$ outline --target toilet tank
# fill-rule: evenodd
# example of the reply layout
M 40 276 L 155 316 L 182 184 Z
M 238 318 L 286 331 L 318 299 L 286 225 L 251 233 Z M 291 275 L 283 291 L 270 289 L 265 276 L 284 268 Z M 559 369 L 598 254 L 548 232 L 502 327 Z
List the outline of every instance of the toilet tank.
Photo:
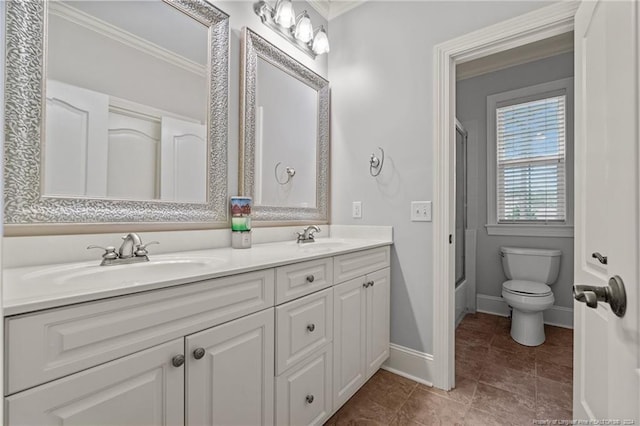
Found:
M 558 276 L 561 256 L 561 250 L 553 249 L 540 249 L 509 247 L 500 247 L 500 253 L 504 272 L 508 279 L 519 280 L 524 280 L 544 283 L 548 285 L 552 284 L 556 281 Z

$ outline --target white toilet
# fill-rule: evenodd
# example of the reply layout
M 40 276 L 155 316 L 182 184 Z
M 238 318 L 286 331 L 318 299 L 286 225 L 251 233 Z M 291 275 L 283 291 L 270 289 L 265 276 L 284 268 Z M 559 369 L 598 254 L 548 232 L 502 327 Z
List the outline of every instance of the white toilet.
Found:
M 543 311 L 551 307 L 554 303 L 554 294 L 549 286 L 557 280 L 560 265 L 561 251 L 552 249 L 538 249 L 507 247 L 501 247 L 500 254 L 505 275 L 509 280 L 504 282 L 502 286 L 502 296 L 505 301 L 512 309 L 511 337 L 517 342 L 526 346 L 537 346 L 543 343 L 545 339 L 543 320 Z

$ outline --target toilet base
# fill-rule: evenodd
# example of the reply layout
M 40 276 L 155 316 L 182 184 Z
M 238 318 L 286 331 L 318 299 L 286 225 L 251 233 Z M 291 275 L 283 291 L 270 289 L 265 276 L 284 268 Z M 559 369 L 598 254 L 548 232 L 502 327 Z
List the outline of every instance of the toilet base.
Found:
M 511 337 L 518 343 L 525 346 L 538 346 L 545 342 L 545 336 L 543 318 L 543 312 L 524 312 L 516 309 L 512 309 L 511 333 Z

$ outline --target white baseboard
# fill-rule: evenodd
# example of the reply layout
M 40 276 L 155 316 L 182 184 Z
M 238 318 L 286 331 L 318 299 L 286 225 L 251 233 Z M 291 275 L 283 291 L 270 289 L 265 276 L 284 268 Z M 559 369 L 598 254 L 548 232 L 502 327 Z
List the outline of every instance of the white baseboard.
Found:
M 478 294 L 477 297 L 477 311 L 506 317 L 510 315 L 510 308 L 502 298 L 488 295 Z M 573 309 L 554 305 L 544 312 L 544 323 L 560 327 L 573 329 Z
M 433 355 L 421 352 L 392 343 L 390 346 L 390 356 L 381 368 L 388 371 L 429 386 L 433 386 L 432 380 L 434 364 L 433 361 Z

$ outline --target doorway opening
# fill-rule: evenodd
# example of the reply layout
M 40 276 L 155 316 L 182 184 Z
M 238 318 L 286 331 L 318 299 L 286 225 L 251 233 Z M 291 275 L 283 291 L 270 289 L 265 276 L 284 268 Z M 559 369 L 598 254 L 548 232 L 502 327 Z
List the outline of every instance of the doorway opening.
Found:
M 455 386 L 455 371 L 456 279 L 461 267 L 456 268 L 456 259 L 465 259 L 464 276 L 469 281 L 468 254 L 470 249 L 469 240 L 464 236 L 464 257 L 453 243 L 456 230 L 456 216 L 462 215 L 456 208 L 456 135 L 460 133 L 456 131 L 456 70 L 459 65 L 569 33 L 573 30 L 573 19 L 577 5 L 563 3 L 550 6 L 436 46 L 435 53 L 436 66 L 435 91 L 436 101 L 434 114 L 435 126 L 434 158 L 435 162 L 434 196 L 434 359 L 436 376 L 433 381 L 435 386 L 447 390 Z M 468 132 L 472 126 L 461 120 L 462 127 Z M 467 146 L 472 145 L 471 137 L 467 137 Z M 462 222 L 468 222 L 468 208 L 466 216 Z M 472 294 L 467 301 L 475 299 Z M 464 174 L 470 174 L 466 168 Z

